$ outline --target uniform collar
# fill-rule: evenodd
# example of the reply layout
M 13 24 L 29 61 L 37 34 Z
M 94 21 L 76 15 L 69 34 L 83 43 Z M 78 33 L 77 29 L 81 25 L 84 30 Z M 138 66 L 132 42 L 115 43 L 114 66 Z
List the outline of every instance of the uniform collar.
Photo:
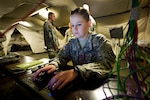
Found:
M 51 25 L 54 25 L 52 24 L 54 23 L 49 20 L 44 21 L 47 22 Z
M 87 42 L 89 43 L 86 43 L 84 48 L 89 48 L 87 49 L 91 50 L 93 49 L 92 38 L 92 33 L 89 33 L 87 38 Z M 78 39 L 76 37 L 76 40 L 77 44 L 78 42 L 77 47 L 81 49 L 81 47 Z
M 89 49 L 92 50 L 93 49 L 92 38 L 92 33 L 89 33 L 88 36 L 88 42 L 87 40 L 88 44 L 87 42 L 88 45 L 85 45 L 88 46 Z

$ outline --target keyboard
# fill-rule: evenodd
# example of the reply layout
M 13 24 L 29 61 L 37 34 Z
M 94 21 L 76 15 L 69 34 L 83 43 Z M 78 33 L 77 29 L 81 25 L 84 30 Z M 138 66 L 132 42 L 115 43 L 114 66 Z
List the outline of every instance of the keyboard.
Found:
M 38 87 L 41 89 L 45 87 L 53 76 L 54 76 L 54 73 L 49 74 L 46 72 L 41 72 L 35 80 L 33 81 L 37 86 Z
M 38 91 L 36 92 L 41 94 L 39 95 L 43 95 L 52 97 L 56 99 L 60 99 L 64 98 L 69 91 L 74 89 L 75 86 L 79 86 L 78 85 L 79 80 L 76 80 L 72 82 L 67 84 L 64 88 L 58 91 L 58 90 L 53 91 L 49 88 L 48 87 L 47 85 L 50 80 L 54 75 L 54 73 L 50 74 L 46 73 L 47 72 L 43 72 L 41 73 L 40 73 L 39 77 L 34 81 L 33 82 L 32 77 L 31 75 L 33 74 L 30 74 L 26 77 L 22 79 L 23 83 L 27 84 L 29 87 L 32 87 L 30 88 Z M 41 66 L 38 66 L 33 70 L 30 69 L 31 73 L 35 72 L 37 70 L 43 66 L 39 67 Z
M 32 80 L 32 77 L 30 73 L 27 77 L 21 79 L 22 83 L 26 84 L 24 86 L 25 86 L 29 87 L 25 89 L 32 90 L 33 91 L 41 97 L 44 98 L 41 100 L 53 100 L 54 99 L 52 95 L 51 94 L 50 90 L 48 89 L 47 85 L 43 86 L 42 88 L 37 86 Z M 24 88 L 25 88 L 26 87 L 24 87 Z M 40 100 L 40 99 L 39 98 L 39 100 Z

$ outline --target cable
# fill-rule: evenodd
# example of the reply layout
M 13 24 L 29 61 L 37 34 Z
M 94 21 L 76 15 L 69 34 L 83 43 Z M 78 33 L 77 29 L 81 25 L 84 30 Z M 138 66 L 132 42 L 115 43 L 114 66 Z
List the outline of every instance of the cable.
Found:
M 117 57 L 116 66 L 116 70 L 111 72 L 108 76 L 107 80 L 103 83 L 103 90 L 106 97 L 106 99 L 104 100 L 109 100 L 113 99 L 117 100 L 118 99 L 128 100 L 132 99 L 141 100 L 150 99 L 150 84 L 147 80 L 150 75 L 149 71 L 150 69 L 150 60 L 147 55 L 145 55 L 144 51 L 137 45 L 138 35 L 138 28 L 137 21 L 139 18 L 139 3 L 142 1 L 136 0 L 132 0 L 132 7 L 130 17 L 130 19 L 128 23 L 125 27 L 129 26 L 123 42 L 123 44 L 121 47 L 120 52 Z M 129 74 L 123 77 L 120 75 L 122 71 L 124 71 L 125 70 L 129 70 Z M 125 58 L 126 65 L 125 67 L 121 67 L 122 61 L 122 56 L 126 57 Z M 107 91 L 105 92 L 106 87 L 108 89 L 109 89 L 111 96 L 107 96 L 106 92 L 109 92 Z M 117 75 L 118 76 L 114 79 L 111 78 L 111 77 L 115 72 Z M 111 87 L 111 82 L 115 82 L 116 83 L 116 87 Z M 118 93 L 113 93 L 116 91 Z M 143 60 L 144 62 L 140 61 Z

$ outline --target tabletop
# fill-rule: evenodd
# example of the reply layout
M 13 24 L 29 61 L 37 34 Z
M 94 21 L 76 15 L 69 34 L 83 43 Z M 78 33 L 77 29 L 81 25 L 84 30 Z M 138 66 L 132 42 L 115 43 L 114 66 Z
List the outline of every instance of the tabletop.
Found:
M 1 65 L 3 70 L 13 78 L 14 78 L 16 82 L 16 86 L 24 93 L 28 93 L 28 97 L 29 96 L 33 99 L 37 98 L 40 100 L 45 100 L 43 99 L 49 100 L 53 100 L 62 98 L 60 99 L 63 100 L 104 100 L 108 99 L 111 100 L 108 98 L 113 98 L 118 95 L 117 84 L 117 80 L 116 76 L 110 77 L 108 81 L 107 78 L 100 80 L 93 82 L 95 81 L 90 81 L 84 84 L 79 84 L 74 82 L 73 87 L 72 84 L 67 87 L 72 87 L 68 89 L 70 90 L 63 90 L 58 93 L 60 94 L 51 94 L 53 93 L 49 90 L 48 89 L 46 85 L 44 88 L 40 89 L 36 85 L 32 80 L 31 78 L 32 74 L 32 72 L 30 68 L 26 70 L 26 72 L 15 74 L 11 73 L 10 69 L 14 68 L 15 67 L 19 64 L 31 62 L 35 60 L 34 58 L 27 56 L 20 56 L 19 60 L 10 63 L 6 63 Z M 107 83 L 106 81 L 107 79 Z

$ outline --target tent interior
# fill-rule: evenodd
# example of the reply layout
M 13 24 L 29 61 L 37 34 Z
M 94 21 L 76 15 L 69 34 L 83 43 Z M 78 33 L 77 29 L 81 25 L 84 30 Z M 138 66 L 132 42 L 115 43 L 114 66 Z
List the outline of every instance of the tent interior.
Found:
M 70 13 L 73 10 L 77 7 L 83 7 L 86 3 L 89 7 L 90 14 L 96 23 L 95 30 L 97 34 L 102 34 L 107 37 L 110 41 L 112 45 L 114 52 L 118 57 L 121 48 L 119 47 L 123 46 L 125 40 L 129 29 L 129 22 L 132 18 L 137 20 L 137 34 L 138 32 L 137 40 L 137 44 L 141 47 L 148 48 L 148 59 L 144 56 L 146 60 L 144 59 L 142 63 L 139 64 L 138 61 L 129 57 L 131 59 L 123 59 L 124 55 L 120 61 L 124 63 L 116 63 L 117 66 L 114 69 L 114 73 L 118 75 L 125 76 L 125 80 L 126 84 L 123 83 L 123 85 L 127 85 L 127 89 L 126 94 L 132 97 L 132 93 L 130 90 L 135 92 L 137 97 L 139 97 L 139 85 L 142 89 L 142 95 L 146 95 L 150 98 L 149 84 L 150 82 L 150 23 L 150 0 L 138 0 L 139 3 L 138 7 L 132 8 L 133 2 L 137 0 L 0 0 L 0 58 L 8 54 L 12 51 L 23 50 L 28 50 L 30 49 L 32 53 L 38 55 L 39 54 L 43 55 L 47 53 L 44 47 L 43 25 L 46 19 L 47 19 L 47 15 L 50 11 L 54 12 L 56 16 L 56 20 L 54 24 L 56 25 L 57 29 L 57 35 L 59 35 L 59 41 L 64 47 L 64 38 L 65 32 L 68 28 Z M 131 85 L 132 81 L 126 80 L 136 74 L 136 72 L 139 72 L 134 82 L 138 84 L 133 90 Z M 94 92 L 88 91 L 84 91 L 84 93 L 91 93 L 89 100 L 93 96 L 103 96 L 96 91 L 100 89 L 96 89 Z M 134 65 L 133 71 L 129 73 L 132 67 L 128 62 L 138 65 L 137 71 Z M 6 87 L 7 83 L 3 81 L 2 86 L 0 83 L 0 87 Z M 78 98 L 78 95 L 74 95 L 76 100 L 80 100 L 83 98 Z M 114 83 L 114 79 L 111 88 L 116 89 Z M 135 56 L 132 51 L 128 55 Z M 138 80 L 137 77 L 140 77 L 140 83 L 135 81 Z M 8 79 L 8 85 L 12 85 L 10 82 Z M 121 98 L 125 94 L 117 96 Z M 4 88 L 1 93 L 5 93 Z M 12 87 L 8 89 L 12 91 Z M 82 95 L 82 91 L 78 93 Z M 140 84 L 142 79 L 143 84 Z M 149 100 L 147 99 L 139 99 L 142 100 Z M 110 93 L 108 94 L 114 94 L 110 91 Z M 18 99 L 18 94 L 16 95 L 17 99 Z M 148 82 L 144 81 L 148 79 Z M 42 92 L 38 90 L 42 95 Z M 28 93 L 26 91 L 22 91 L 27 93 L 24 94 Z M 14 98 L 10 100 L 15 100 Z M 20 95 L 21 99 L 23 99 Z M 123 99 L 127 99 L 126 97 Z M 146 63 L 148 66 L 147 68 Z M 20 75 L 17 74 L 16 76 Z M 1 69 L 0 72 L 1 75 Z M 88 100 L 88 98 L 85 99 Z M 44 56 L 39 56 L 42 57 Z M 10 65 L 13 66 L 15 65 Z M 14 76 L 16 75 L 11 75 Z M 21 82 L 22 84 L 22 79 Z
M 45 52 L 44 46 L 43 31 L 43 24 L 44 22 L 47 18 L 47 14 L 49 11 L 53 11 L 56 15 L 56 19 L 55 24 L 57 27 L 59 35 L 60 33 L 63 37 L 65 33 L 65 32 L 68 27 L 70 12 L 77 7 L 80 7 L 86 4 L 89 6 L 89 10 L 91 15 L 94 19 L 96 22 L 96 32 L 99 33 L 104 34 L 111 42 L 113 46 L 114 51 L 117 53 L 118 47 L 118 42 L 120 46 L 121 45 L 124 39 L 128 29 L 128 23 L 130 19 L 131 15 L 132 3 L 133 0 L 0 0 L 0 34 L 1 38 L 6 38 L 6 40 L 2 42 L 3 48 L 3 49 L 6 55 L 10 50 L 10 45 L 13 44 L 17 43 L 24 46 L 30 46 L 33 53 L 38 53 Z M 137 14 L 138 20 L 137 19 L 138 27 L 138 43 L 145 46 L 145 45 L 150 47 L 150 38 L 149 40 L 150 34 L 150 0 L 139 0 L 139 6 L 137 7 L 138 15 Z M 113 34 L 110 34 L 110 30 L 115 28 L 120 29 L 121 29 L 122 33 L 122 37 L 120 38 L 115 37 L 111 36 Z M 17 37 L 11 44 L 12 38 L 12 34 L 16 33 L 16 29 L 21 35 L 21 37 L 24 42 L 17 42 Z M 60 42 L 63 42 L 63 39 L 61 37 Z

